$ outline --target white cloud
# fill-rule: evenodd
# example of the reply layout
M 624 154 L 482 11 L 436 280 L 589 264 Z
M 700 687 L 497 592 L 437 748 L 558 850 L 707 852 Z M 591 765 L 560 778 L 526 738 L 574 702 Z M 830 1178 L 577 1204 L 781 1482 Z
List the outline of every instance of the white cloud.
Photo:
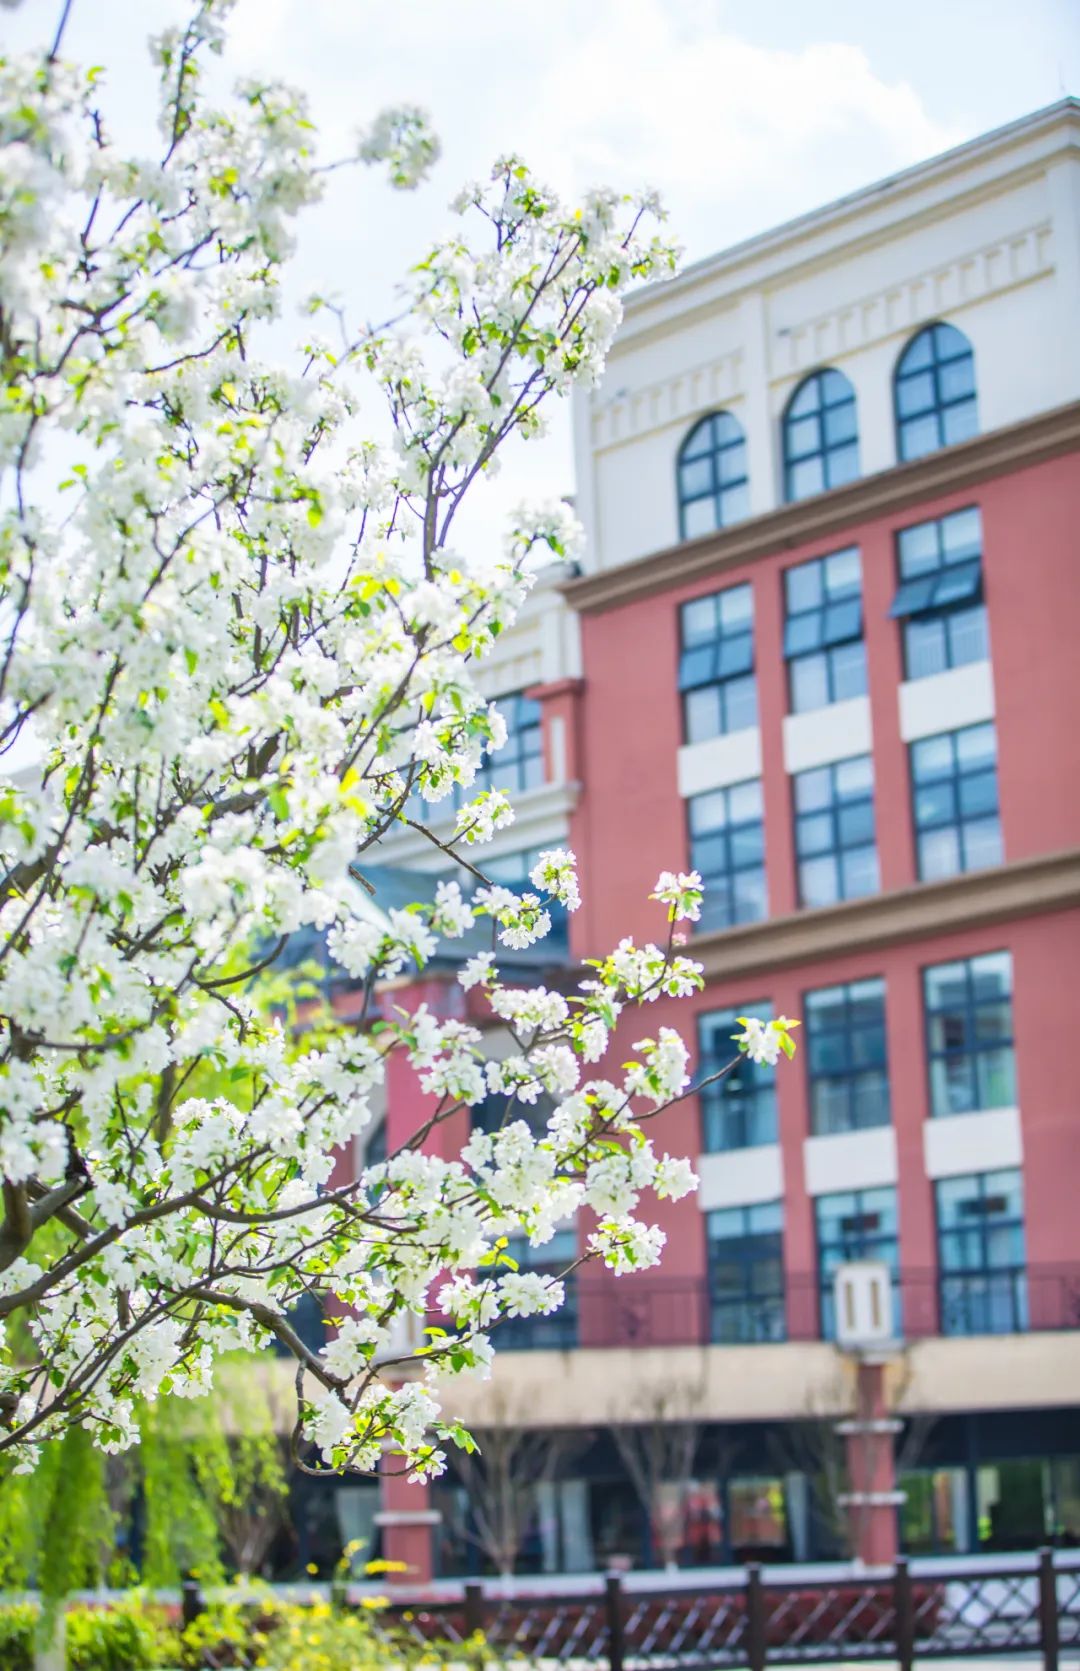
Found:
M 462 180 L 482 174 L 500 151 L 519 149 L 541 175 L 568 192 L 596 183 L 659 186 L 671 210 L 671 232 L 692 257 L 700 257 L 923 158 L 966 136 L 932 119 L 912 87 L 878 74 L 860 45 L 823 39 L 795 50 L 756 44 L 736 27 L 741 6 L 694 0 L 546 0 L 541 12 L 524 0 L 306 0 L 240 0 L 230 26 L 227 72 L 282 77 L 306 90 L 328 154 L 338 154 L 378 108 L 403 99 L 429 106 L 445 146 L 434 181 L 415 195 L 389 193 L 371 173 L 333 175 L 325 203 L 302 220 L 295 299 L 313 288 L 339 293 L 355 317 L 385 317 L 397 277 L 449 223 L 445 205 Z M 110 66 L 106 108 L 117 135 L 141 153 L 154 145 L 144 35 L 186 14 L 185 0 L 139 0 L 139 29 L 133 29 L 130 0 L 75 0 L 66 46 L 73 56 Z M 521 497 L 569 490 L 572 484 L 566 409 L 554 416 L 550 441 L 514 450 L 459 532 L 463 541 L 490 546 L 499 538 L 504 510 Z M 14 47 L 50 32 L 56 7 L 39 0 L 17 12 L 5 32 Z

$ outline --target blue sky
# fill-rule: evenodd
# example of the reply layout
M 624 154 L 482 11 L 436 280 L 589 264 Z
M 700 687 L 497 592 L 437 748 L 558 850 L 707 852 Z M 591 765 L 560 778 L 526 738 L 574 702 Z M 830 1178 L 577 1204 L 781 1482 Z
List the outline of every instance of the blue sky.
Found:
M 328 199 L 304 221 L 294 298 L 314 288 L 337 291 L 354 316 L 385 317 L 397 274 L 449 223 L 445 205 L 463 179 L 480 175 L 498 152 L 519 149 L 542 175 L 567 191 L 595 182 L 659 186 L 671 209 L 671 230 L 694 260 L 1080 89 L 1080 0 L 677 0 L 388 0 L 239 0 L 226 70 L 284 77 L 306 88 L 331 152 L 381 105 L 406 99 L 429 107 L 446 150 L 433 181 L 412 197 L 390 196 L 372 176 L 334 175 Z M 110 66 L 110 116 L 118 133 L 139 153 L 155 149 L 142 37 L 165 20 L 185 16 L 182 0 L 74 0 L 67 45 L 73 56 Z M 563 418 L 548 441 L 510 460 L 473 537 L 494 538 L 493 513 L 527 491 L 564 491 L 571 486 L 568 427 Z M 47 35 L 59 10 L 59 0 L 26 0 L 15 11 L 0 10 L 0 41 L 18 47 Z

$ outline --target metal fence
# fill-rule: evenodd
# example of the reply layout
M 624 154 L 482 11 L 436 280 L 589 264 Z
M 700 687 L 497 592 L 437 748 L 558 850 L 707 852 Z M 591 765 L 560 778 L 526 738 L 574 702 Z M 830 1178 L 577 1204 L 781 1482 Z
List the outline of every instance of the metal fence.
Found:
M 736 1667 L 765 1671 L 766 1666 L 878 1660 L 893 1662 L 908 1671 L 916 1659 L 1026 1654 L 1041 1657 L 1045 1671 L 1057 1671 L 1062 1649 L 1080 1650 L 1080 1568 L 1044 1549 L 1035 1568 L 976 1568 L 943 1574 L 913 1575 L 904 1558 L 887 1575 L 787 1582 L 765 1578 L 757 1565 L 747 1568 L 746 1582 L 707 1588 L 638 1589 L 625 1587 L 620 1576 L 608 1577 L 603 1589 L 573 1594 L 504 1594 L 470 1582 L 458 1599 L 394 1604 L 377 1617 L 421 1642 L 463 1644 L 481 1632 L 492 1659 L 541 1661 L 560 1666 L 605 1666 L 611 1671 L 718 1671 Z

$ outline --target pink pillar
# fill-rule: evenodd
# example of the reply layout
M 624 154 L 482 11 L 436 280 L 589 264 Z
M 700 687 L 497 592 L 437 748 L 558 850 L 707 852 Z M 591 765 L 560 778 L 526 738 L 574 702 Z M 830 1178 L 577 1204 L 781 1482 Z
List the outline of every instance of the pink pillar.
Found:
M 405 1474 L 394 1471 L 403 1466 L 400 1457 L 387 1456 L 380 1477 L 380 1508 L 375 1518 L 382 1533 L 382 1555 L 385 1560 L 401 1564 L 404 1570 L 387 1573 L 387 1583 L 411 1588 L 430 1584 L 434 1576 L 434 1534 L 440 1519 L 439 1512 L 431 1507 L 431 1492 L 429 1483 L 410 1483 Z
M 838 1429 L 846 1441 L 850 1490 L 842 1500 L 850 1515 L 854 1558 L 868 1566 L 888 1566 L 894 1564 L 898 1553 L 897 1508 L 903 1498 L 896 1488 L 893 1437 L 902 1424 L 888 1416 L 884 1360 L 859 1360 L 856 1378 L 856 1412 L 854 1418 L 839 1424 Z

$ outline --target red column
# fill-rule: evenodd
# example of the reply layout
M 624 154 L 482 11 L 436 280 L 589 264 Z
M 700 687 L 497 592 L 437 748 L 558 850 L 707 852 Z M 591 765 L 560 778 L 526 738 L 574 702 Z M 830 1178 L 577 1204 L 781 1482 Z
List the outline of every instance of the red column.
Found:
M 382 1534 L 382 1556 L 386 1561 L 400 1565 L 400 1570 L 388 1572 L 387 1577 L 389 1584 L 413 1587 L 430 1584 L 434 1576 L 434 1535 L 441 1516 L 431 1506 L 431 1492 L 429 1483 L 411 1483 L 404 1473 L 397 1472 L 403 1465 L 400 1457 L 389 1455 L 384 1458 L 380 1481 L 380 1508 L 374 1519 Z
M 853 1419 L 840 1423 L 838 1429 L 846 1441 L 850 1490 L 840 1501 L 849 1509 L 854 1557 L 866 1566 L 893 1566 L 898 1553 L 897 1506 L 902 1499 L 896 1488 L 893 1439 L 901 1424 L 888 1416 L 884 1360 L 859 1359 L 856 1378 L 856 1413 Z
M 891 1112 L 897 1150 L 900 1262 L 903 1273 L 901 1333 L 908 1339 L 937 1333 L 936 1237 L 933 1186 L 926 1173 L 923 1132 L 929 1115 L 921 967 L 920 960 L 933 961 L 924 951 L 902 948 L 885 954 L 878 962 L 886 984 L 886 1020 Z
M 783 587 L 781 567 L 770 563 L 754 579 L 754 646 L 762 761 L 761 781 L 764 806 L 765 853 L 769 918 L 787 915 L 797 909 L 790 777 L 785 768 L 783 746 L 783 722 L 788 710 L 787 666 L 783 653 Z
M 788 1336 L 795 1341 L 812 1338 L 818 1333 L 817 1268 L 816 1235 L 812 1200 L 806 1191 L 804 1149 L 810 1123 L 803 1027 L 798 1035 L 799 1051 L 793 1063 L 783 1062 L 777 1071 L 778 1133 L 782 1156 L 784 1212 L 783 1246 Z M 790 971 L 778 974 L 767 984 L 775 1014 L 800 1019 L 803 1011 L 803 987 L 810 982 Z
M 390 1583 L 414 1587 L 431 1582 L 435 1564 L 435 1531 L 441 1516 L 432 1506 L 430 1484 L 408 1482 L 400 1456 L 386 1456 L 380 1476 L 380 1507 L 375 1520 L 382 1533 L 382 1550 L 385 1560 L 401 1564 L 404 1570 L 387 1574 Z M 386 1074 L 387 1140 L 390 1153 L 414 1136 L 434 1111 L 438 1101 L 422 1092 L 417 1075 L 403 1051 L 395 1050 L 389 1057 Z M 386 990 L 382 1000 L 387 1014 L 399 1008 L 411 1015 L 424 1003 L 439 1017 L 465 1015 L 466 997 L 458 983 L 429 977 Z M 467 1141 L 468 1115 L 463 1109 L 435 1128 L 424 1147 L 449 1159 Z
M 529 687 L 523 694 L 542 703 L 545 780 L 550 783 L 571 783 L 581 781 L 584 776 L 579 723 L 581 697 L 585 682 L 579 678 L 566 678 L 551 683 Z
M 889 891 L 915 882 L 914 838 L 910 810 L 908 751 L 900 735 L 898 691 L 904 676 L 899 627 L 888 614 L 897 587 L 893 528 L 874 524 L 861 531 L 864 614 L 869 696 L 872 722 L 875 787 L 875 818 L 882 891 Z

